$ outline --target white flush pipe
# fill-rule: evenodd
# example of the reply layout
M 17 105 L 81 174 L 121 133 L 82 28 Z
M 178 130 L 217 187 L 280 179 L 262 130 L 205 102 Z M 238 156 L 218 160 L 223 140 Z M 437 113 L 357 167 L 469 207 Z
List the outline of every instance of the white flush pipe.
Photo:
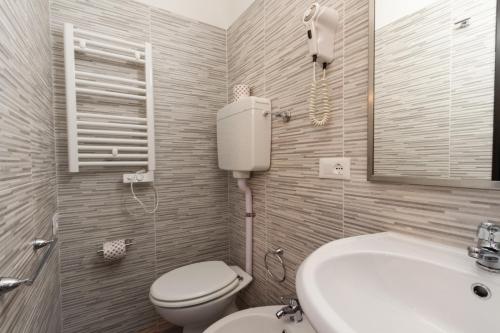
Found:
M 253 246 L 253 201 L 251 188 L 248 186 L 247 179 L 238 179 L 238 185 L 241 191 L 245 193 L 246 212 L 245 216 L 246 232 L 246 248 L 245 252 L 246 256 L 245 260 L 245 271 L 250 275 L 252 275 Z

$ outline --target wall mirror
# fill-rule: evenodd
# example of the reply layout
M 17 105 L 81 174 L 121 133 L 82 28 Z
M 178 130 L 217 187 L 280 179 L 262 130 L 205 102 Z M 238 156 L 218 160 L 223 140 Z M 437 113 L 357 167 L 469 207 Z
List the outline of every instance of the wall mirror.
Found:
M 398 183 L 477 188 L 500 188 L 500 103 L 494 103 L 500 94 L 495 94 L 495 76 L 499 76 L 500 70 L 495 70 L 500 61 L 497 39 L 497 0 L 370 0 L 370 70 L 368 154 L 368 180 Z

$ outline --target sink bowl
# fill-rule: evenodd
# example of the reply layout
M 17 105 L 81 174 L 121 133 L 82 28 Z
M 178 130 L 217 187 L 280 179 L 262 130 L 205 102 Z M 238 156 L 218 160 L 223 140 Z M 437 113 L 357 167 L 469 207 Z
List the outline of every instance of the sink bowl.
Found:
M 465 249 L 440 244 L 429 241 L 395 233 L 383 233 L 337 240 L 323 246 L 310 255 L 302 264 L 297 274 L 297 292 L 303 308 L 314 328 L 320 333 L 468 333 L 500 331 L 499 321 L 500 301 L 500 274 L 487 272 L 476 267 L 474 259 L 468 257 Z

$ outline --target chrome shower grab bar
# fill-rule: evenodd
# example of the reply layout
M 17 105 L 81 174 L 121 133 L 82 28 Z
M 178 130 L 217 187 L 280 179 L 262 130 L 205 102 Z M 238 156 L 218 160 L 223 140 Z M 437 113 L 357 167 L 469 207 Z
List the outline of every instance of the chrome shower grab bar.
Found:
M 39 261 L 36 269 L 34 273 L 30 279 L 28 280 L 27 285 L 31 285 L 34 283 L 38 276 L 41 271 L 45 265 L 52 252 L 53 249 L 57 242 L 57 238 L 56 238 L 46 242 L 48 243 L 46 244 L 48 248 L 43 255 L 41 260 Z M 35 250 L 38 248 L 35 248 L 36 244 L 36 243 L 33 244 Z
M 44 247 L 48 246 L 48 248 L 45 252 L 42 257 L 38 262 L 36 269 L 31 277 L 26 279 L 21 279 L 6 277 L 0 277 L 0 296 L 8 292 L 13 290 L 22 285 L 26 285 L 31 286 L 36 280 L 41 271 L 45 265 L 51 253 L 57 242 L 57 238 L 47 241 L 39 239 L 36 239 L 31 243 L 34 251 L 36 251 Z

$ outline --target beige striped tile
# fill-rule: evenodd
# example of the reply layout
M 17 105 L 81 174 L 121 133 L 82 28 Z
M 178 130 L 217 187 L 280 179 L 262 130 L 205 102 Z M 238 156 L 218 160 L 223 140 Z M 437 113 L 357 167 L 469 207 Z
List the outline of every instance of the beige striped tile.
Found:
M 308 85 L 311 78 L 304 33 L 300 20 L 306 4 L 298 1 L 268 1 L 255 2 L 228 30 L 229 87 L 245 80 L 264 96 L 272 99 L 273 111 L 284 110 L 293 112 L 292 122 L 286 124 L 273 120 L 272 151 L 272 166 L 269 172 L 255 174 L 250 183 L 255 190 L 256 204 L 254 266 L 257 281 L 243 297 L 242 302 L 251 305 L 273 304 L 279 296 L 294 293 L 294 279 L 297 266 L 312 251 L 323 243 L 343 237 L 390 230 L 398 231 L 458 244 L 464 246 L 473 240 L 475 227 L 479 222 L 489 220 L 498 221 L 500 210 L 500 192 L 490 191 L 371 183 L 366 181 L 367 147 L 368 38 L 368 0 L 322 1 L 340 10 L 343 24 L 339 34 L 333 72 L 331 79 L 334 121 L 322 129 L 314 129 L 307 121 Z M 230 259 L 240 265 L 244 264 L 243 196 L 236 187 L 236 182 L 229 181 Z M 343 182 L 317 179 L 318 159 L 327 156 L 343 156 L 352 158 L 352 180 Z M 277 246 L 285 247 L 289 278 L 283 285 L 270 281 L 263 270 L 263 253 Z M 261 21 L 264 14 L 264 28 L 253 24 Z M 254 54 L 244 50 L 260 50 Z M 249 46 L 239 40 L 249 40 Z M 252 45 L 261 42 L 261 48 Z
M 49 239 L 51 235 L 51 222 L 57 206 L 55 175 L 54 126 L 52 106 L 52 86 L 51 53 L 49 21 L 49 4 L 48 0 L 18 1 L 7 0 L 0 2 L 0 242 L 0 276 L 19 278 L 27 278 L 31 276 L 43 251 L 35 253 L 29 243 L 36 237 Z M 32 286 L 24 286 L 0 297 L 0 332 L 35 332 L 49 333 L 61 332 L 61 319 L 59 285 L 59 262 L 58 249 L 55 249 L 51 257 Z
M 205 260 L 225 260 L 228 256 L 227 217 L 227 176 L 217 168 L 215 133 L 215 114 L 227 101 L 226 34 L 224 30 L 143 5 L 133 1 L 86 1 L 52 0 L 52 35 L 54 43 L 55 93 L 58 169 L 59 207 L 61 214 L 61 255 L 63 332 L 152 332 L 170 326 L 163 322 L 159 326 L 159 318 L 148 298 L 150 286 L 157 276 L 185 264 Z M 153 44 L 153 55 L 156 131 L 156 183 L 160 197 L 159 211 L 154 215 L 148 215 L 132 200 L 129 187 L 121 182 L 122 173 L 133 170 L 122 168 L 93 168 L 74 175 L 67 172 L 64 79 L 62 51 L 62 26 L 63 22 L 71 22 L 83 28 L 138 42 L 149 41 Z M 79 110 L 137 115 L 145 111 L 142 103 L 118 103 L 110 100 L 78 99 Z M 134 243 L 123 262 L 110 266 L 104 265 L 96 252 L 102 242 L 118 238 L 134 238 Z M 90 57 L 81 57 L 78 65 L 85 69 L 140 79 L 144 77 L 140 67 L 114 62 L 103 62 Z M 147 185 L 136 188 L 149 207 L 153 205 L 151 188 Z

